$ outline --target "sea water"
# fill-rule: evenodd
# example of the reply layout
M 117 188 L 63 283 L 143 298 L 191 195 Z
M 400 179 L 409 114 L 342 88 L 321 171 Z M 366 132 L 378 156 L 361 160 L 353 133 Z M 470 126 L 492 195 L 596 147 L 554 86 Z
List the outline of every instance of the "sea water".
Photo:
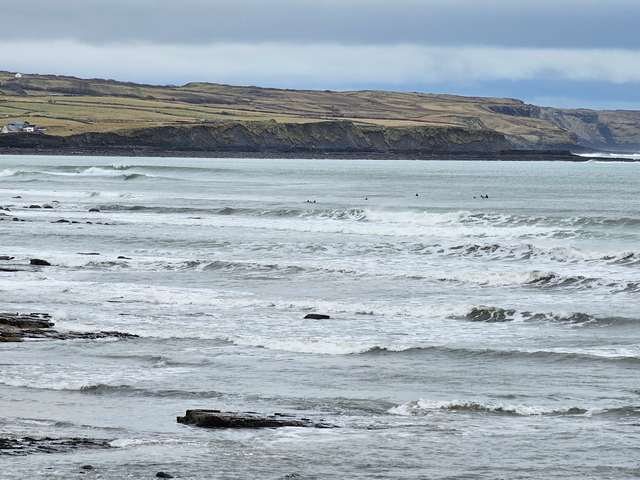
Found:
M 136 339 L 0 342 L 0 437 L 81 437 L 107 440 L 114 448 L 0 457 L 1 478 L 151 478 L 160 470 L 181 478 L 541 479 L 636 478 L 640 470 L 640 164 L 597 161 L 571 163 L 527 162 L 205 159 L 169 158 L 6 156 L 0 157 L 0 204 L 9 208 L 0 224 L 1 254 L 17 257 L 8 262 L 17 272 L 0 272 L 0 312 L 50 312 L 59 330 L 93 331 L 112 330 L 140 335 Z M 326 420 L 338 429 L 207 430 L 179 425 L 174 418 L 190 408 L 287 413 Z M 52 267 L 28 267 L 29 258 L 47 259 Z M 309 312 L 330 315 L 326 320 L 304 319 Z M 53 209 L 28 209 L 28 205 L 48 203 Z M 88 463 L 96 468 L 81 476 L 79 467 Z

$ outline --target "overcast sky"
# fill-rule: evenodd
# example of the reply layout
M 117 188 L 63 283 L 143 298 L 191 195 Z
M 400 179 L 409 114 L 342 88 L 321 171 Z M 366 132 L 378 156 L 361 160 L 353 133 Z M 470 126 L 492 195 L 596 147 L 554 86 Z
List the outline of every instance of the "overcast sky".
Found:
M 3 3 L 0 12 L 0 69 L 30 73 L 53 73 L 167 84 L 201 81 L 294 88 L 349 89 L 385 89 L 517 97 L 537 104 L 610 108 L 640 108 L 640 36 L 637 32 L 640 15 L 640 0 L 150 0 L 29 0 Z

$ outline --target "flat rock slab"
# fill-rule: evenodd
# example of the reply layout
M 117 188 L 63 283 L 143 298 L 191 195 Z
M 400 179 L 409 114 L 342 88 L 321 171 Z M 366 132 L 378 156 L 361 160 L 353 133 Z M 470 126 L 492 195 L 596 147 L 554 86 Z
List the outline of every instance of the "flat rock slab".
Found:
M 322 428 L 337 428 L 336 426 L 322 422 L 315 422 L 307 418 L 298 418 L 291 416 L 277 413 L 269 416 L 263 416 L 253 412 L 223 412 L 219 410 L 187 410 L 185 415 L 177 417 L 177 422 L 183 424 L 215 429 L 226 428 L 256 429 L 263 428 L 299 427 Z
M 83 339 L 120 338 L 136 338 L 137 335 L 114 331 L 85 332 L 65 331 L 59 331 L 52 328 L 54 324 L 51 320 L 51 316 L 46 313 L 32 313 L 28 314 L 14 313 L 0 313 L 0 342 L 19 342 L 25 339 L 55 339 L 60 340 Z
M 47 328 L 51 327 L 55 324 L 50 321 L 51 317 L 49 314 L 43 313 L 32 313 L 28 314 L 12 313 L 0 313 L 0 325 L 7 325 L 23 329 L 30 328 Z
M 22 437 L 0 437 L 0 456 L 21 456 L 39 453 L 63 453 L 83 449 L 102 449 L 113 448 L 110 444 L 109 440 L 69 437 L 65 438 L 52 438 L 46 437 L 42 438 Z

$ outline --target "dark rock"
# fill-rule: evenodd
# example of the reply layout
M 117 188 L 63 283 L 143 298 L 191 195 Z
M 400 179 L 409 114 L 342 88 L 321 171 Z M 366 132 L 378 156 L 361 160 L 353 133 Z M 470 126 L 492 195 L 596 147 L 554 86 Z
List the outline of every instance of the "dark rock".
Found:
M 162 478 L 169 479 L 174 478 L 171 474 L 161 471 L 156 473 L 156 478 Z
M 64 219 L 59 219 L 59 220 L 51 222 L 52 223 L 72 223 L 68 220 Z
M 36 204 L 32 204 L 27 207 L 30 209 L 39 209 L 43 207 L 41 206 Z
M 51 266 L 51 265 L 48 261 L 35 258 L 30 260 L 30 264 L 32 265 L 39 266 Z
M 47 209 L 53 209 L 54 207 L 52 205 L 48 204 L 44 204 L 42 207 L 42 208 Z
M 281 415 L 262 416 L 252 412 L 224 412 L 217 410 L 187 410 L 185 416 L 177 417 L 178 423 L 206 428 L 249 428 L 253 429 L 264 428 L 299 427 L 328 428 L 335 428 L 335 426 L 321 422 L 314 422 L 309 419 L 303 418 L 298 419 Z
M 55 438 L 45 437 L 41 438 L 23 437 L 0 437 L 0 456 L 22 456 L 31 454 L 46 453 L 64 453 L 82 449 L 105 449 L 112 448 L 109 440 L 71 437 L 61 438 Z
M 78 255 L 91 256 L 99 256 L 100 254 L 101 253 L 93 252 L 78 252 Z
M 2 336 L 2 332 L 0 330 L 0 343 L 5 342 L 3 343 L 22 342 L 22 338 L 13 336 Z
M 23 198 L 19 195 L 11 197 L 14 199 L 19 199 Z
M 20 221 L 20 219 L 16 217 L 14 217 L 13 216 L 12 221 Z
M 90 471 L 90 470 L 94 470 L 94 467 L 91 465 L 84 465 L 80 467 L 81 470 Z
M 126 339 L 139 338 L 139 335 L 116 331 L 109 331 L 87 332 L 75 332 L 71 331 L 69 332 L 62 332 L 58 333 L 56 338 L 64 340 L 75 339 L 92 339 L 115 338 Z
M 96 208 L 90 208 L 88 211 L 91 213 L 99 213 L 100 211 L 100 209 Z
M 20 341 L 25 338 L 32 339 L 50 339 L 63 340 L 117 338 L 124 339 L 137 338 L 137 335 L 114 331 L 85 332 L 67 331 L 58 331 L 52 328 L 54 325 L 49 314 L 43 313 L 19 314 L 21 313 L 0 313 L 0 342 L 13 342 Z
M 122 256 L 118 256 L 117 259 L 121 259 L 128 260 L 132 259 L 130 257 Z
M 0 325 L 6 325 L 23 329 L 28 328 L 39 328 L 39 329 L 52 327 L 54 323 L 50 321 L 51 317 L 49 314 L 43 313 L 33 313 L 25 315 L 24 314 L 0 313 Z
M 13 260 L 16 257 L 4 255 L 0 255 L 0 260 L 5 261 Z
M 328 319 L 332 318 L 328 315 L 311 313 L 312 314 L 308 314 L 303 318 L 306 319 L 312 319 L 319 320 Z
M 504 309 L 496 307 L 487 307 L 481 306 L 479 307 L 475 307 L 464 317 L 468 320 L 476 322 L 487 322 L 491 323 L 512 321 L 516 310 L 508 309 Z
M 588 410 L 582 408 L 576 407 L 571 407 L 564 413 L 571 415 L 580 415 L 584 414 L 588 412 Z

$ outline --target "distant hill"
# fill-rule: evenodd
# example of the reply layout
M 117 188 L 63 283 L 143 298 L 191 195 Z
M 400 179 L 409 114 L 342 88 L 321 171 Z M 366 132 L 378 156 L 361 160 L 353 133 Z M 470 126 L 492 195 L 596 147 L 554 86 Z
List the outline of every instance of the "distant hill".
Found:
M 534 106 L 515 99 L 471 97 L 433 94 L 366 91 L 343 92 L 295 90 L 234 86 L 206 83 L 190 83 L 180 86 L 158 86 L 98 79 L 85 79 L 63 76 L 23 74 L 21 78 L 10 72 L 0 72 L 0 126 L 12 120 L 24 120 L 48 128 L 47 140 L 0 138 L 0 147 L 22 147 L 47 145 L 53 148 L 99 145 L 120 145 L 198 150 L 277 151 L 413 152 L 531 150 L 566 150 L 570 149 L 637 150 L 640 146 L 640 111 L 620 111 L 570 110 Z

